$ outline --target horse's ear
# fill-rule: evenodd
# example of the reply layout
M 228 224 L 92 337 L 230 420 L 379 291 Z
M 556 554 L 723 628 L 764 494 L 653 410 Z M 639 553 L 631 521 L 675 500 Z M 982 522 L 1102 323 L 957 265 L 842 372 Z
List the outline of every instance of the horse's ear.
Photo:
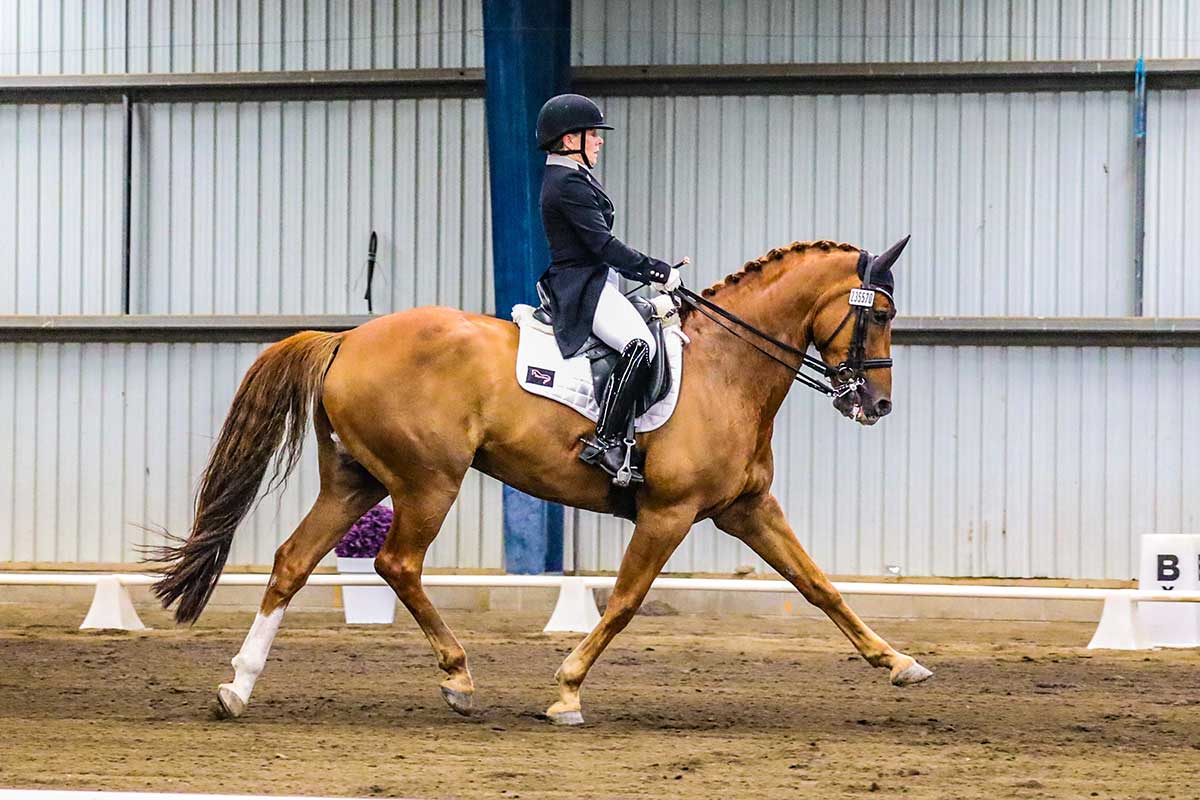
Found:
M 882 287 L 889 292 L 893 292 L 895 283 L 891 268 L 905 248 L 911 237 L 911 234 L 900 240 L 883 253 L 872 258 L 865 271 L 864 281 L 868 281 L 872 284 Z
M 908 243 L 911 237 L 910 234 L 897 242 L 886 251 L 880 255 L 876 256 L 872 264 L 873 272 L 877 273 L 888 271 L 897 260 Z

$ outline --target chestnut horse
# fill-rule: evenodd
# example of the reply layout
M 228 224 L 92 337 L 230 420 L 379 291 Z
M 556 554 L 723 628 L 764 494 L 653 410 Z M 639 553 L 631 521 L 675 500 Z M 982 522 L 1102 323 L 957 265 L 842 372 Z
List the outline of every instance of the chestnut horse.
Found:
M 620 507 L 607 473 L 579 461 L 580 440 L 593 424 L 571 409 L 523 390 L 514 377 L 519 328 L 509 321 L 452 309 L 424 307 L 380 317 L 346 333 L 301 332 L 264 350 L 241 383 L 201 480 L 191 535 L 160 551 L 163 577 L 154 588 L 166 607 L 176 600 L 179 622 L 195 622 L 211 595 L 236 531 L 274 461 L 270 492 L 295 467 L 311 412 L 318 446 L 320 493 L 309 513 L 278 550 L 261 608 L 233 664 L 236 678 L 218 689 L 219 704 L 228 717 L 242 714 L 289 601 L 353 522 L 388 494 L 394 502 L 394 522 L 374 565 L 420 625 L 447 676 L 441 684 L 443 697 L 455 712 L 469 713 L 475 688 L 464 651 L 421 586 L 423 560 L 471 466 L 537 498 L 600 512 L 616 513 Z M 888 669 L 894 685 L 916 684 L 932 674 L 911 657 L 897 651 L 860 620 L 797 540 L 771 490 L 773 474 L 773 421 L 793 382 L 793 373 L 698 313 L 685 313 L 682 325 L 689 338 L 677 408 L 667 424 L 638 438 L 645 452 L 645 484 L 636 490 L 636 526 L 603 617 L 555 673 L 560 695 L 546 713 L 557 723 L 582 723 L 580 689 L 588 671 L 615 635 L 629 623 L 664 564 L 695 523 L 710 517 L 720 529 L 744 542 L 833 620 L 869 664 Z M 855 326 L 846 324 L 851 289 L 860 288 L 859 248 L 820 240 L 772 250 L 703 294 L 751 325 L 801 351 L 816 341 L 826 365 L 845 361 Z M 868 425 L 890 410 L 891 372 L 874 369 L 860 387 L 834 401 L 843 414 Z M 865 357 L 888 359 L 894 310 L 889 293 L 878 291 L 865 312 Z M 902 244 L 876 260 L 898 257 Z

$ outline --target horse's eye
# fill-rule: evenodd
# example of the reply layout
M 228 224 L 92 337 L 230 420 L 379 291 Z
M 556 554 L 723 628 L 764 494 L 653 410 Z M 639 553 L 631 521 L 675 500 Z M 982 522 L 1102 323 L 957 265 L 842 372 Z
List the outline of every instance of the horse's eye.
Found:
M 873 313 L 875 322 L 882 325 L 887 324 L 890 320 L 890 314 L 886 311 L 878 310 Z

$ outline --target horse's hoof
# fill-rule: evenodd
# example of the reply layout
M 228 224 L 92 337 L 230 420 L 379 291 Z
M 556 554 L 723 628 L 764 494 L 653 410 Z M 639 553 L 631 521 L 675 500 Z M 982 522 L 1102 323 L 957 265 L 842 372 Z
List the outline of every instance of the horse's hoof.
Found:
M 908 686 L 920 683 L 932 677 L 933 672 L 914 661 L 911 665 L 891 677 L 892 684 L 896 686 Z
M 459 691 L 442 685 L 441 690 L 443 698 L 452 710 L 459 714 L 466 716 L 471 713 L 473 704 L 473 694 Z
M 218 712 L 221 717 L 227 719 L 233 719 L 243 715 L 247 703 L 233 689 L 232 684 L 221 684 L 218 688 Z
M 568 711 L 546 715 L 550 722 L 555 725 L 570 726 L 581 725 L 585 722 L 581 711 Z

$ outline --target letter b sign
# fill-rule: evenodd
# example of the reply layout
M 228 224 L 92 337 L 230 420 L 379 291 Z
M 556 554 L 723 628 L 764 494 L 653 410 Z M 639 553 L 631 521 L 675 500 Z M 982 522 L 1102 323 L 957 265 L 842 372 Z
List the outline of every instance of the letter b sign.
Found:
M 1142 536 L 1142 546 L 1139 588 L 1159 592 L 1190 592 L 1200 589 L 1200 535 L 1178 534 L 1151 534 Z M 1194 647 L 1200 644 L 1200 604 L 1147 602 L 1139 604 L 1138 613 L 1147 642 L 1157 646 L 1177 646 Z
M 1157 573 L 1156 580 L 1159 582 L 1172 582 L 1178 580 L 1180 576 L 1179 561 L 1179 556 L 1172 554 L 1157 554 Z

